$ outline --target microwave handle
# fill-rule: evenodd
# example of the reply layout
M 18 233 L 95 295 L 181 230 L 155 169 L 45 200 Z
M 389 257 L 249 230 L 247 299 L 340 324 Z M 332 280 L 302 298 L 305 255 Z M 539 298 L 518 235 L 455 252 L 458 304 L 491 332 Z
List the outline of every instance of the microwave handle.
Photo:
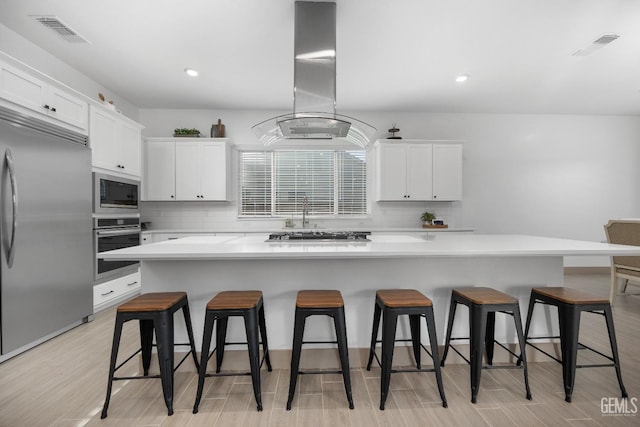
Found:
M 12 198 L 12 227 L 11 238 L 7 254 L 7 263 L 8 269 L 12 267 L 13 262 L 15 255 L 15 240 L 17 228 L 18 202 L 18 198 L 17 183 L 14 164 L 10 150 L 6 148 L 5 155 L 5 160 L 7 164 L 11 184 Z

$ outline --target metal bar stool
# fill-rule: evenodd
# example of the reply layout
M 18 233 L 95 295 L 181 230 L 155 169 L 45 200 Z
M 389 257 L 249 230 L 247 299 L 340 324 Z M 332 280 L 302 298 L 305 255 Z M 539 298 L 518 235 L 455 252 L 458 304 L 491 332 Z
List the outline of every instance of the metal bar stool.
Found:
M 532 398 L 529 386 L 524 337 L 518 300 L 502 292 L 486 287 L 465 288 L 453 289 L 452 293 L 445 346 L 441 364 L 443 367 L 450 347 L 470 365 L 471 402 L 476 404 L 482 369 L 504 369 L 523 368 L 527 400 Z M 517 355 L 510 350 L 504 345 L 495 340 L 495 312 L 502 313 L 513 316 L 521 354 Z M 451 337 L 456 308 L 459 303 L 469 307 L 470 337 L 458 338 Z M 508 352 L 522 361 L 522 364 L 497 366 L 493 366 L 494 344 L 497 344 Z M 470 361 L 450 344 L 450 340 L 461 340 L 470 339 Z M 486 350 L 488 366 L 483 366 L 483 354 Z
M 289 392 L 286 409 L 290 410 L 294 396 L 298 375 L 305 374 L 315 374 L 338 373 L 342 374 L 350 410 L 354 408 L 351 389 L 346 328 L 344 310 L 344 303 L 340 291 L 334 290 L 304 290 L 297 293 L 295 316 Z M 327 343 L 337 344 L 341 365 L 341 370 L 335 371 L 299 371 L 299 364 L 302 344 L 318 344 Z M 336 336 L 336 341 L 303 341 L 304 330 L 306 318 L 313 315 L 326 315 L 332 317 L 334 321 Z
M 576 368 L 601 367 L 615 367 L 618 382 L 623 398 L 629 397 L 622 382 L 620 365 L 611 306 L 609 300 L 575 289 L 563 287 L 532 288 L 529 304 L 525 332 L 525 339 L 530 346 L 562 364 L 565 398 L 565 402 L 571 402 L 575 379 Z M 581 312 L 587 312 L 601 315 L 605 317 L 609 338 L 612 357 L 578 342 Z M 559 323 L 559 336 L 549 336 L 529 337 L 529 333 L 533 311 L 536 303 L 557 306 Z M 577 365 L 577 351 L 581 349 L 586 349 L 596 353 L 613 362 L 612 364 L 599 364 Z M 557 358 L 530 342 L 530 340 L 560 338 L 562 360 Z
M 173 415 L 173 374 L 189 355 L 192 354 L 196 369 L 198 365 L 194 341 L 187 296 L 186 292 L 160 292 L 143 294 L 121 305 L 117 309 L 110 363 L 109 375 L 106 398 L 100 418 L 106 418 L 111 395 L 113 381 L 135 379 L 161 378 L 164 398 L 168 411 L 168 415 Z M 123 324 L 131 320 L 139 320 L 141 348 L 116 367 L 116 363 Z M 142 357 L 143 376 L 114 377 L 115 372 L 140 352 Z M 174 343 L 174 325 L 173 316 L 178 309 L 182 309 L 188 334 L 189 343 L 182 344 Z M 160 375 L 148 375 L 153 344 L 154 331 L 156 338 Z M 190 350 L 174 368 L 174 345 L 183 346 L 190 346 Z
M 272 371 L 269 355 L 262 292 L 258 291 L 224 291 L 219 293 L 208 302 L 206 310 L 197 393 L 192 413 L 197 413 L 203 390 L 205 377 L 251 375 L 255 398 L 258 411 L 262 411 L 260 376 L 260 371 L 263 361 L 267 364 L 268 371 Z M 248 345 L 250 372 L 238 373 L 220 373 L 226 345 Z M 226 342 L 228 319 L 232 316 L 242 316 L 244 320 L 247 342 Z M 207 365 L 210 358 L 216 352 L 216 373 L 207 373 Z M 214 324 L 216 324 L 216 347 L 209 353 Z M 261 360 L 259 355 L 260 335 L 262 339 L 263 357 Z
M 415 290 L 407 289 L 391 289 L 389 290 L 377 290 L 376 297 L 371 342 L 367 370 L 370 370 L 374 356 L 381 369 L 381 388 L 380 409 L 384 410 L 389 388 L 391 373 L 402 372 L 435 372 L 438 387 L 443 407 L 448 407 L 443 386 L 438 351 L 438 347 L 432 301 L 421 293 Z M 392 362 L 395 342 L 408 342 L 412 342 L 414 356 L 416 364 L 416 369 L 392 369 Z M 409 315 L 411 339 L 396 339 L 397 319 L 399 315 Z M 420 324 L 420 317 L 425 318 L 428 330 L 431 352 L 421 343 Z M 433 359 L 434 368 L 421 369 L 421 347 Z M 377 343 L 382 343 L 382 362 L 374 351 Z M 382 340 L 377 340 L 381 314 L 383 327 Z

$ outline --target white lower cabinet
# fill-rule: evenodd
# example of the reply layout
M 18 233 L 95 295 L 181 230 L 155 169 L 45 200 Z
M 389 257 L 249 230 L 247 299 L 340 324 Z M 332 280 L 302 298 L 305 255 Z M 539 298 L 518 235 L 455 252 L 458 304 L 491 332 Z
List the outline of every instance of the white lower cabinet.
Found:
M 138 272 L 100 284 L 93 287 L 93 303 L 94 313 L 121 302 L 141 292 L 141 287 L 140 272 Z

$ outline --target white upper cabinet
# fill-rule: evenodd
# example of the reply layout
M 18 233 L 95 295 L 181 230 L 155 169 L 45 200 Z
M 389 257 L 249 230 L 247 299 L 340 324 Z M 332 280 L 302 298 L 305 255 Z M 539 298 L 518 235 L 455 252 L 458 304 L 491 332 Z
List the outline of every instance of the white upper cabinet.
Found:
M 462 153 L 462 145 L 458 143 L 439 144 L 424 142 L 389 142 L 379 141 L 377 145 L 377 201 L 426 201 L 437 200 L 448 201 L 461 199 Z
M 92 163 L 94 167 L 135 177 L 140 179 L 141 173 L 141 163 L 142 155 L 141 136 L 142 126 L 117 113 L 95 106 L 90 107 L 90 126 L 89 139 L 92 150 Z
M 143 184 L 146 200 L 209 201 L 228 201 L 230 181 L 227 176 L 229 171 L 230 147 L 227 139 L 183 138 L 148 138 L 145 143 L 145 176 Z
M 86 134 L 88 126 L 88 103 L 66 90 L 26 72 L 0 61 L 0 98 L 38 114 L 37 116 L 47 119 L 53 119 L 70 126 L 74 130 Z

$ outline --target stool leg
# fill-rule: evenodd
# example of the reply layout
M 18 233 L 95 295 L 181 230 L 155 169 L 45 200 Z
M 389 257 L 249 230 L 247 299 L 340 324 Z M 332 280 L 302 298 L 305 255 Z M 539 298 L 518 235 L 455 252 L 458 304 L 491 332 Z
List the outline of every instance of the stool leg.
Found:
M 173 378 L 174 356 L 174 336 L 173 313 L 164 312 L 156 316 L 154 321 L 155 325 L 158 356 L 159 362 L 161 379 L 163 390 L 164 399 L 168 410 L 168 415 L 173 415 Z
M 619 385 L 623 398 L 627 398 L 628 396 L 627 392 L 623 384 L 622 379 L 620 366 L 620 362 L 618 353 L 617 344 L 613 319 L 612 315 L 611 306 L 607 305 L 604 309 L 604 311 L 607 327 L 613 357 L 615 366 L 616 373 Z
M 266 324 L 265 318 L 264 307 L 265 306 L 261 305 L 258 312 L 259 318 L 259 325 L 265 362 L 267 366 L 267 369 L 270 373 L 272 370 L 269 354 L 268 343 L 267 337 Z
M 293 344 L 290 374 L 290 381 L 288 397 L 286 408 L 287 410 L 291 410 L 291 404 L 293 400 L 295 391 L 298 373 L 299 363 L 305 323 L 307 315 L 303 313 L 296 307 L 295 315 Z
M 252 382 L 258 411 L 262 411 L 261 389 L 260 382 L 260 365 L 259 342 L 259 324 L 257 310 L 254 308 L 245 312 L 244 316 L 245 327 L 247 339 L 249 357 L 251 372 Z
M 196 369 L 199 370 L 199 363 L 197 359 L 194 336 L 193 331 L 190 314 L 188 302 L 183 305 L 182 309 L 190 346 L 190 351 L 192 355 Z
M 491 311 L 487 313 L 487 322 L 485 338 L 485 351 L 487 358 L 488 365 L 492 365 L 494 353 L 495 335 L 495 312 Z
M 470 328 L 470 379 L 471 385 L 472 403 L 476 403 L 478 394 L 482 369 L 484 347 L 484 338 L 486 335 L 487 313 L 484 308 L 471 304 L 469 316 Z
M 122 328 L 124 322 L 121 315 L 117 314 L 115 323 L 111 354 L 107 388 L 106 396 L 104 404 L 101 415 L 101 419 L 107 418 L 107 412 L 110 400 L 113 380 L 115 369 L 120 340 L 121 336 Z
M 440 365 L 438 351 L 438 344 L 434 318 L 433 307 L 427 307 L 425 311 L 425 319 L 429 336 L 429 339 L 436 378 L 439 391 L 443 406 L 445 408 L 448 406 L 445 395 L 443 385 Z
M 202 343 L 201 358 L 199 365 L 199 370 L 198 387 L 193 410 L 194 415 L 198 412 L 198 407 L 201 399 L 206 373 L 208 361 L 211 341 L 215 319 L 215 315 L 207 311 L 205 318 L 204 330 Z
M 561 304 L 558 306 L 562 361 L 563 377 L 565 393 L 565 402 L 571 402 L 573 389 L 575 380 L 575 374 L 577 358 L 577 352 L 579 332 L 580 311 L 574 307 L 566 304 Z
M 391 371 L 397 323 L 397 314 L 391 310 L 384 308 L 383 316 L 382 351 L 382 361 L 381 384 L 381 390 L 380 409 L 384 410 L 390 383 Z
M 152 351 L 154 330 L 153 323 L 153 319 L 140 319 L 139 324 L 141 344 L 141 354 L 142 358 L 143 372 L 144 376 L 148 376 L 149 372 Z
M 417 369 L 421 369 L 420 344 L 421 335 L 420 332 L 420 315 L 409 315 L 409 320 L 411 336 L 414 355 L 415 360 Z
M 524 375 L 524 379 L 526 391 L 526 398 L 531 401 L 532 398 L 528 378 L 528 367 L 526 359 L 526 343 L 522 329 L 522 325 L 521 316 L 518 304 L 516 304 L 513 311 L 513 316 L 515 324 L 521 354 L 517 361 L 522 361 L 523 365 Z
M 227 330 L 228 322 L 228 317 L 223 315 L 218 315 L 218 321 L 216 325 L 216 373 L 220 373 L 222 363 L 223 361 Z
M 367 365 L 366 369 L 370 372 L 372 362 L 374 357 L 376 344 L 378 333 L 381 314 L 381 310 L 380 306 L 376 303 L 374 307 L 374 316 L 372 328 L 371 342 L 369 356 Z
M 533 315 L 534 307 L 536 303 L 536 299 L 533 290 L 530 296 L 527 315 L 526 321 L 526 325 L 524 331 L 524 340 L 525 348 L 528 339 L 532 316 Z M 522 356 L 517 360 L 517 366 L 520 366 L 522 362 Z M 522 351 L 522 354 L 526 354 L 525 351 Z
M 334 323 L 336 334 L 343 378 L 346 395 L 348 400 L 350 409 L 354 409 L 354 405 L 352 395 L 350 376 L 349 360 L 346 330 L 344 307 L 340 307 L 334 317 Z
M 449 315 L 446 335 L 445 344 L 441 361 L 441 366 L 444 367 L 445 365 L 445 360 L 447 356 L 450 344 L 451 337 L 454 320 L 457 306 L 457 302 L 455 300 L 453 296 L 452 297 L 450 303 Z

